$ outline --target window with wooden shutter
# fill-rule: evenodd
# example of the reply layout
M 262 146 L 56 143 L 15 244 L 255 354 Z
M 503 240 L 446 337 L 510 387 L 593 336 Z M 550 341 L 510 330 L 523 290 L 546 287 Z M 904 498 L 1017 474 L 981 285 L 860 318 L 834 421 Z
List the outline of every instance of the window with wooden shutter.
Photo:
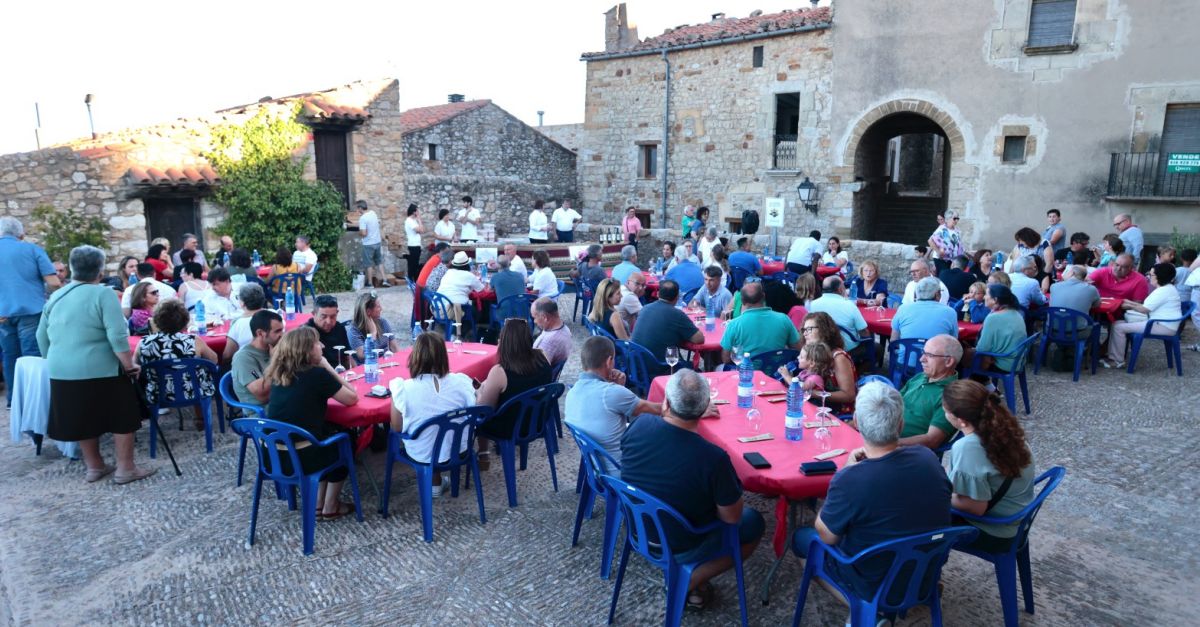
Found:
M 1027 48 L 1042 48 L 1072 45 L 1077 0 L 1033 0 L 1030 17 Z
M 1171 104 L 1167 106 L 1160 143 L 1159 176 L 1156 195 L 1190 197 L 1200 196 L 1200 173 L 1196 173 L 1192 167 L 1180 167 L 1195 161 L 1191 156 L 1200 154 L 1200 103 L 1189 103 L 1185 104 Z
M 1002 161 L 1006 163 L 1025 163 L 1027 136 L 1005 136 L 1003 148 Z

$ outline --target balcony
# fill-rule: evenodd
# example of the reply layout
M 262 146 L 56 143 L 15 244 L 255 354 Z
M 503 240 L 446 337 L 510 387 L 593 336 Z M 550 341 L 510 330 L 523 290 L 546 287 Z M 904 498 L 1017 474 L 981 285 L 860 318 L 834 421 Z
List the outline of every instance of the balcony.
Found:
M 1197 161 L 1177 158 L 1169 162 L 1167 156 L 1159 153 L 1112 153 L 1106 196 L 1109 200 L 1200 203 L 1200 166 L 1194 165 Z
M 797 171 L 800 169 L 799 165 L 797 143 L 798 135 L 780 135 L 778 134 L 774 136 L 774 144 L 773 163 L 772 170 L 791 171 Z

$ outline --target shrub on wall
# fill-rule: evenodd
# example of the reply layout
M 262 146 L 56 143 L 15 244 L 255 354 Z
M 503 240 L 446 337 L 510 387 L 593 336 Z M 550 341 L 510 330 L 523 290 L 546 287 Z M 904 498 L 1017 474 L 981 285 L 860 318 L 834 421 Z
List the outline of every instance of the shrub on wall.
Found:
M 268 263 L 280 245 L 293 250 L 295 236 L 302 234 L 309 237 L 311 247 L 319 256 L 319 268 L 314 278 L 317 291 L 343 291 L 351 288 L 350 272 L 340 260 L 337 245 L 343 230 L 344 206 L 339 192 L 326 182 L 306 180 L 303 176 L 306 159 L 295 159 L 295 154 L 309 132 L 309 128 L 295 120 L 298 107 L 288 116 L 271 116 L 264 109 L 244 124 L 214 128 L 212 150 L 205 156 L 220 174 L 223 183 L 215 189 L 214 200 L 228 210 L 227 218 L 217 230 L 231 235 L 239 245 L 248 249 L 257 248 Z
M 1175 248 L 1177 252 L 1186 249 L 1200 249 L 1200 234 L 1194 233 L 1180 233 L 1177 227 L 1173 227 L 1173 231 L 1170 240 L 1170 245 Z
M 86 214 L 76 209 L 60 210 L 50 205 L 40 205 L 32 210 L 32 216 L 39 227 L 35 233 L 44 249 L 52 260 L 66 262 L 71 249 L 81 245 L 91 245 L 106 250 L 108 246 L 109 224 L 99 216 Z

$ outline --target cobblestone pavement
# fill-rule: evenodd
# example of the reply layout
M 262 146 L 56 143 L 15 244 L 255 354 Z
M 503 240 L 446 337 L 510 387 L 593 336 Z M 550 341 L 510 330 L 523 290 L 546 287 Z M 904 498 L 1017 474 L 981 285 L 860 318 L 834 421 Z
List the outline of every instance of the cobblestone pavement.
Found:
M 604 623 L 612 586 L 597 575 L 602 516 L 585 522 L 579 546 L 570 547 L 578 456 L 573 444 L 565 443 L 557 460 L 560 491 L 552 491 L 544 450 L 536 445 L 519 480 L 520 508 L 507 508 L 499 461 L 483 476 L 488 522 L 481 526 L 472 493 L 435 500 L 435 543 L 423 543 L 413 474 L 396 469 L 389 519 L 378 516 L 375 484 L 382 481 L 382 454 L 368 453 L 359 471 L 367 520 L 318 523 L 315 554 L 302 556 L 299 517 L 280 502 L 263 497 L 256 545 L 246 546 L 251 486 L 234 487 L 237 439 L 228 433 L 217 437 L 214 453 L 205 454 L 200 433 L 163 421 L 185 474 L 175 477 L 162 457 L 158 475 L 130 486 L 84 483 L 82 463 L 63 459 L 52 445 L 38 458 L 28 441 L 0 443 L 0 621 L 18 624 L 314 624 L 563 625 Z M 1194 542 L 1200 469 L 1197 393 L 1200 355 L 1184 352 L 1185 378 L 1167 375 L 1162 349 L 1149 346 L 1135 375 L 1103 370 L 1074 384 L 1067 373 L 1030 374 L 1034 414 L 1023 418 L 1039 469 L 1064 464 L 1069 474 L 1038 517 L 1032 541 L 1037 615 L 1021 614 L 1022 625 L 1188 624 L 1200 613 L 1200 550 Z M 1002 621 L 994 576 L 985 562 L 954 553 L 944 571 L 944 612 L 947 625 L 999 625 Z M 745 565 L 752 625 L 790 623 L 801 572 L 796 557 L 788 555 L 774 580 L 772 604 L 764 607 L 756 599 L 773 556 L 765 542 Z M 619 625 L 661 623 L 665 592 L 658 572 L 634 555 L 616 614 Z M 711 609 L 684 617 L 689 625 L 729 625 L 737 622 L 737 600 L 730 574 L 715 580 L 719 598 Z M 804 625 L 842 625 L 848 612 L 821 589 L 813 588 L 804 617 Z M 408 293 L 403 287 L 382 291 L 386 316 L 407 322 Z M 774 501 L 751 494 L 747 503 L 767 515 L 769 537 Z M 902 624 L 927 625 L 929 612 L 917 609 Z M 575 381 L 579 363 L 573 358 L 562 381 Z M 139 437 L 138 460 L 146 460 L 146 430 Z M 346 318 L 353 296 L 340 295 Z M 581 327 L 573 326 L 577 344 L 584 339 Z

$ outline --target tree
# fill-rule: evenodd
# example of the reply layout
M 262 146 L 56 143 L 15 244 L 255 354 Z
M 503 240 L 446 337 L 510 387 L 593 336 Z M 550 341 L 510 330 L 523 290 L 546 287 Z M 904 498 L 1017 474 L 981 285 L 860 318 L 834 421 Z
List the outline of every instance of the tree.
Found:
M 108 249 L 109 224 L 99 216 L 86 214 L 75 209 L 60 210 L 50 205 L 40 205 L 32 210 L 32 217 L 39 226 L 37 233 L 42 246 L 52 260 L 66 262 L 71 249 L 81 245 L 91 245 L 103 249 Z
M 290 114 L 273 116 L 264 109 L 243 124 L 224 125 L 213 129 L 212 149 L 205 156 L 222 177 L 222 184 L 215 189 L 214 200 L 226 208 L 229 215 L 219 228 L 249 248 L 257 248 L 268 259 L 274 258 L 274 250 L 281 246 L 291 250 L 297 235 L 306 235 L 321 260 L 314 281 L 318 291 L 342 291 L 350 288 L 350 273 L 338 256 L 338 243 L 343 231 L 344 205 L 340 193 L 325 181 L 310 181 L 303 177 L 306 158 L 296 158 L 295 153 L 307 136 L 310 129 L 297 121 L 298 105 Z

